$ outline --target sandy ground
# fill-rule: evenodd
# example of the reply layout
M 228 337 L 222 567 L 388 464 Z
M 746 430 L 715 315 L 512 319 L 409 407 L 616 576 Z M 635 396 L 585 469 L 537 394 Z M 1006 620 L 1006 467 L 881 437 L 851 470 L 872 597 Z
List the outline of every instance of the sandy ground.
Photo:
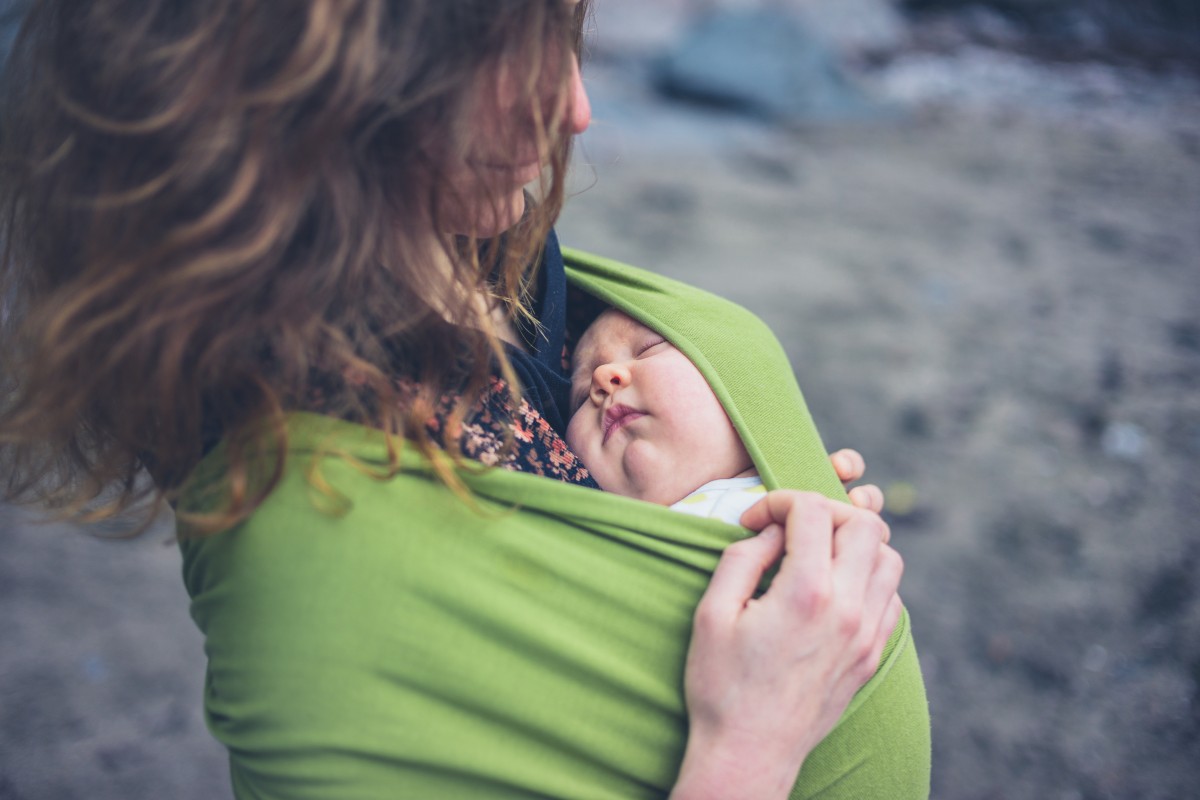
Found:
M 828 445 L 859 447 L 868 457 L 869 477 L 889 490 L 898 545 L 908 564 L 905 588 L 929 688 L 934 728 L 935 798 L 1193 798 L 1200 769 L 1200 616 L 1196 573 L 1200 563 L 1200 312 L 1200 97 L 1190 90 L 1151 102 L 1146 91 L 1115 88 L 1136 76 L 1110 75 L 1109 99 L 1072 104 L 1055 93 L 1056 72 L 1010 70 L 1031 79 L 1006 95 L 994 87 L 995 64 L 942 63 L 953 74 L 980 74 L 979 91 L 919 90 L 917 74 L 932 67 L 926 60 L 898 68 L 884 79 L 898 98 L 935 95 L 951 102 L 917 103 L 885 119 L 784 131 L 672 109 L 640 108 L 618 79 L 611 90 L 643 123 L 605 125 L 605 72 L 597 78 L 599 122 L 585 148 L 596 182 L 574 198 L 560 229 L 566 241 L 697 283 L 745 303 L 769 322 L 786 346 Z M 1095 78 L 1069 70 L 1058 89 Z
M 867 454 L 871 478 L 889 491 L 895 537 L 908 565 L 904 588 L 925 670 L 934 722 L 934 798 L 1177 799 L 1195 796 L 1200 748 L 1200 490 L 1200 95 L 1186 82 L 1111 75 L 1106 91 L 1047 102 L 989 94 L 988 68 L 976 90 L 960 81 L 972 65 L 943 65 L 960 83 L 934 91 L 919 61 L 872 79 L 898 106 L 875 120 L 785 129 L 662 103 L 644 89 L 636 66 L 602 56 L 589 68 L 596 120 L 581 149 L 574 196 L 559 229 L 563 241 L 679 277 L 736 299 L 766 318 L 784 342 L 829 446 L 855 446 Z M 191 624 L 166 526 L 134 542 L 98 542 L 69 529 L 31 525 L 26 512 L 0 506 L 0 800 L 230 797 L 224 755 L 205 733 L 200 715 L 203 645 Z

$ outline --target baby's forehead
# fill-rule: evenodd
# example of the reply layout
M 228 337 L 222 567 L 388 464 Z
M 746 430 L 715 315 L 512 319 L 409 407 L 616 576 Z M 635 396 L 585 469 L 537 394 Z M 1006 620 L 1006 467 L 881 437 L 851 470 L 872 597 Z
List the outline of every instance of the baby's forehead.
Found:
M 574 352 L 574 360 L 577 364 L 581 357 L 603 345 L 614 344 L 640 336 L 651 329 L 616 308 L 609 308 L 600 314 L 588 327 L 580 338 Z

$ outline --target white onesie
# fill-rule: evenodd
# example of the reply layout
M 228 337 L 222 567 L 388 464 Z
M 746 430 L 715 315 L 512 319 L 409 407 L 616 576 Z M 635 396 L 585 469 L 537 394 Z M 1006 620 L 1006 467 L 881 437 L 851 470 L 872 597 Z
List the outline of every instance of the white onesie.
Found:
M 706 483 L 670 507 L 681 512 L 701 517 L 721 519 L 738 526 L 741 515 L 765 495 L 766 491 L 759 476 L 746 477 L 716 480 Z

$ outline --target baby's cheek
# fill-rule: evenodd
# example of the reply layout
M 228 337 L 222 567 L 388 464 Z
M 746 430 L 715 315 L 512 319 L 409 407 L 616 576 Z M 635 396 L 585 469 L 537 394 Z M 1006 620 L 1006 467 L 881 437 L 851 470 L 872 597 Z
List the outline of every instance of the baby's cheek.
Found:
M 582 458 L 585 444 L 582 434 L 581 413 L 575 413 L 569 422 L 565 435 L 565 440 L 568 446 L 574 453 Z

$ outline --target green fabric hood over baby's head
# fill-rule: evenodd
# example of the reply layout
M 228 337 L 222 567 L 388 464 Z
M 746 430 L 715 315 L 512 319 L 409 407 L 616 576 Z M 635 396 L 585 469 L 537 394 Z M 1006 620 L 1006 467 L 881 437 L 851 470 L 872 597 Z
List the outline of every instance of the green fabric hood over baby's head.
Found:
M 440 484 L 412 447 L 405 448 L 401 474 L 381 480 L 362 467 L 386 463 L 383 434 L 313 414 L 291 418 L 289 469 L 279 487 L 247 523 L 211 538 L 183 542 L 184 576 L 209 659 L 204 701 L 210 729 L 230 750 L 234 788 L 238 798 L 662 798 L 671 788 L 688 734 L 681 682 L 693 611 L 724 546 L 747 534 L 743 529 L 594 490 L 504 469 L 462 472 L 476 500 L 474 509 Z M 657 329 L 692 359 L 713 385 L 769 488 L 792 487 L 843 497 L 782 350 L 761 321 L 731 303 L 656 275 L 570 251 L 566 254 L 570 282 Z M 792 797 L 908 799 L 929 795 L 929 719 L 906 615 L 891 638 L 878 673 L 857 696 L 836 730 L 809 756 Z M 344 514 L 316 511 L 310 473 L 314 469 L 344 498 Z M 219 469 L 219 450 L 200 469 Z

